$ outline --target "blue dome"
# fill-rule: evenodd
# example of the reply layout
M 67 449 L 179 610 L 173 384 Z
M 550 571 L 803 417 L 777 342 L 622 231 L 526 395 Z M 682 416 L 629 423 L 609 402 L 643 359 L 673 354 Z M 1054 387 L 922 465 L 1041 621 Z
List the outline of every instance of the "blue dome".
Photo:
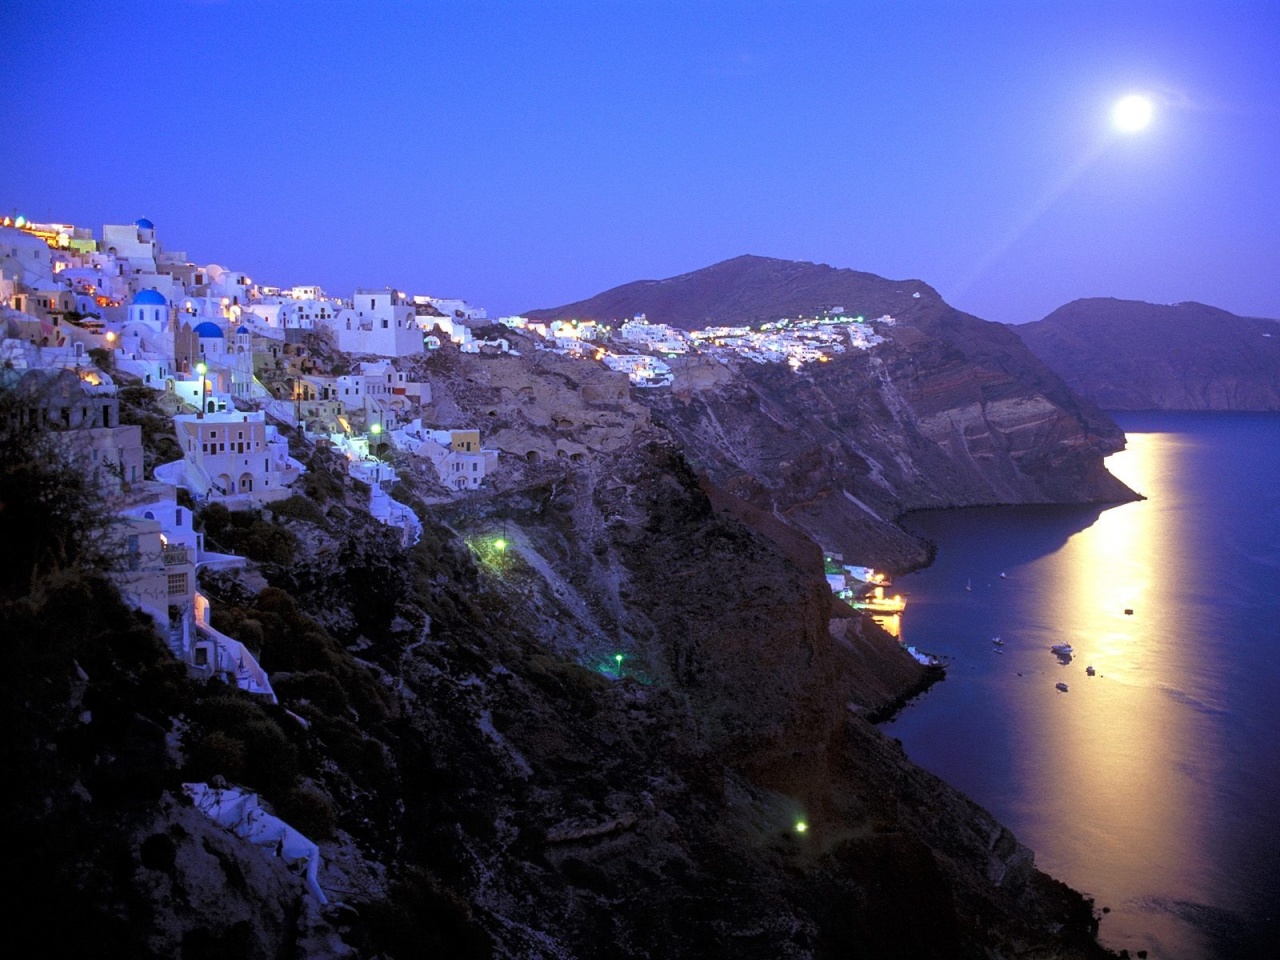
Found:
M 224 338 L 224 334 L 220 327 L 215 323 L 211 321 L 205 321 L 195 326 L 193 331 L 199 338 Z
M 140 218 L 134 223 L 138 228 L 148 230 L 154 230 L 155 228 L 153 222 L 146 218 Z
M 137 293 L 131 302 L 131 305 L 144 305 L 167 306 L 167 301 L 165 297 L 155 289 L 145 289 Z

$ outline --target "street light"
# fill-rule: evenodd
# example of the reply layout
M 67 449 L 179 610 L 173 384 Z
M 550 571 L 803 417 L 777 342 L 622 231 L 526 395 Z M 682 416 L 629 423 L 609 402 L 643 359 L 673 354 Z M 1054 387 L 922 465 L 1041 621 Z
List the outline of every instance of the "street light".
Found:
M 381 432 L 381 424 L 377 422 L 371 424 L 369 429 L 372 438 L 377 438 Z M 375 459 L 380 459 L 376 451 L 376 439 L 374 439 L 370 452 Z
M 624 654 L 618 653 L 614 657 L 616 664 L 616 673 L 618 678 L 620 679 L 622 674 L 622 663 L 624 658 Z
M 205 411 L 205 375 L 207 371 L 207 365 L 203 362 L 199 362 L 195 368 L 200 377 L 201 392 L 200 413 L 200 417 L 203 418 Z

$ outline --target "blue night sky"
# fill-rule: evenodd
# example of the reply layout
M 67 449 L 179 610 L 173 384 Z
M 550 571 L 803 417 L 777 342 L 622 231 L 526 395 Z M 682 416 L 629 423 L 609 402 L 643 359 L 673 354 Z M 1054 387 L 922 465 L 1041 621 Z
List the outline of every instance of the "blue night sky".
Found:
M 366 285 L 468 299 L 498 313 L 568 302 L 630 280 L 671 276 L 744 253 L 814 261 L 931 283 L 953 305 L 991 320 L 1030 321 L 1079 296 L 1112 296 L 1162 302 L 1199 300 L 1245 315 L 1280 317 L 1280 2 L 1209 2 L 616 2 L 295 3 L 155 2 L 0 4 L 0 209 L 93 227 L 151 217 L 165 246 L 275 284 L 318 283 L 337 296 Z M 1157 103 L 1153 125 L 1135 136 L 1111 131 L 1110 105 L 1130 91 L 1146 91 Z

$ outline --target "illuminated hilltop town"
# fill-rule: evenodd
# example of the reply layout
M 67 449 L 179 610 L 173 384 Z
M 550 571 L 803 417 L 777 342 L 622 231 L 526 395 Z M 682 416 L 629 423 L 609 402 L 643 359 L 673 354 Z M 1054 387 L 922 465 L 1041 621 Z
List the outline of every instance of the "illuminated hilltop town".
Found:
M 276 703 L 269 675 L 248 647 L 215 628 L 197 573 L 246 567 L 246 558 L 209 549 L 196 512 L 219 504 L 229 510 L 285 509 L 305 473 L 304 450 L 327 447 L 367 497 L 366 510 L 409 545 L 418 541 L 423 525 L 414 509 L 392 497 L 400 469 L 413 464 L 435 477 L 439 500 L 465 498 L 490 485 L 501 467 L 499 451 L 486 447 L 477 425 L 432 422 L 431 356 L 448 351 L 515 358 L 518 344 L 609 368 L 642 394 L 674 386 L 681 362 L 786 364 L 793 372 L 881 342 L 875 327 L 893 324 L 891 316 L 869 322 L 836 306 L 815 317 L 784 318 L 760 327 L 716 327 L 687 333 L 637 316 L 613 326 L 590 320 L 537 323 L 522 317 L 501 318 L 499 326 L 467 301 L 379 289 L 357 289 L 347 298 L 332 297 L 315 284 L 278 288 L 217 264 L 196 264 L 183 251 L 165 249 L 151 220 L 103 226 L 100 235 L 72 224 L 28 222 L 21 216 L 0 220 L 0 395 L 9 431 L 59 446 L 115 516 L 112 552 L 121 559 L 112 573 L 128 603 L 149 616 L 175 656 L 194 676 L 217 679 Z M 325 900 L 316 881 L 319 848 L 290 825 L 260 810 L 255 794 L 188 783 L 194 802 L 208 817 L 304 869 L 312 895 Z M 827 580 L 836 594 L 898 636 L 904 601 L 884 594 L 885 579 L 873 571 L 827 558 Z M 141 425 L 121 422 L 121 384 L 147 391 L 170 421 L 173 460 L 148 466 Z M 554 453 L 574 462 L 583 457 L 558 441 Z M 535 463 L 530 439 L 522 456 Z
M 219 264 L 197 264 L 183 251 L 166 249 L 151 220 L 103 226 L 100 233 L 67 223 L 36 223 L 7 217 L 0 221 L 0 375 L 25 419 L 74 451 L 126 522 L 127 567 L 121 585 L 134 603 L 151 615 L 176 654 L 198 672 L 219 675 L 254 693 L 273 697 L 267 676 L 248 650 L 210 626 L 207 600 L 196 587 L 196 570 L 244 563 L 243 558 L 207 552 L 189 506 L 219 503 L 231 509 L 259 508 L 288 498 L 305 470 L 297 443 L 333 449 L 368 493 L 368 512 L 412 544 L 422 529 L 414 510 L 390 496 L 406 457 L 431 466 L 444 497 L 464 497 L 483 488 L 500 468 L 499 451 L 485 447 L 478 426 L 433 424 L 428 416 L 432 395 L 425 359 L 446 345 L 462 352 L 518 357 L 513 337 L 502 337 L 483 309 L 463 301 L 384 289 L 357 289 L 347 298 L 332 297 L 316 285 L 272 287 Z M 673 386 L 673 365 L 688 358 L 785 364 L 794 370 L 881 342 L 876 327 L 894 323 L 890 316 L 870 322 L 835 305 L 817 317 L 779 319 L 759 327 L 717 327 L 687 332 L 637 316 L 613 326 L 590 320 L 538 323 L 519 316 L 499 320 L 535 347 L 621 372 L 641 392 Z M 120 424 L 117 379 L 147 387 L 165 402 L 181 457 L 145 470 L 140 426 Z M 883 585 L 872 571 L 844 566 L 828 577 L 837 593 L 874 611 L 896 635 L 901 600 L 883 598 Z M 329 354 L 313 349 L 318 338 L 333 349 Z

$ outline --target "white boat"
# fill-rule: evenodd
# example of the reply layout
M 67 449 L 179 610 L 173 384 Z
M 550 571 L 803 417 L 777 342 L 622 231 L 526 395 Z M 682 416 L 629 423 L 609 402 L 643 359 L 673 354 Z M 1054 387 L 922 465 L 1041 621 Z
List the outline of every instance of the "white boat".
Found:
M 1055 684 L 1055 688 L 1061 692 L 1068 692 L 1068 687 L 1066 683 L 1060 681 Z
M 1070 656 L 1073 652 L 1073 647 L 1068 643 L 1058 643 L 1050 646 L 1050 650 L 1057 655 L 1065 655 Z
M 992 643 L 998 646 L 1003 646 L 1003 641 L 1000 636 L 996 636 L 992 638 Z

